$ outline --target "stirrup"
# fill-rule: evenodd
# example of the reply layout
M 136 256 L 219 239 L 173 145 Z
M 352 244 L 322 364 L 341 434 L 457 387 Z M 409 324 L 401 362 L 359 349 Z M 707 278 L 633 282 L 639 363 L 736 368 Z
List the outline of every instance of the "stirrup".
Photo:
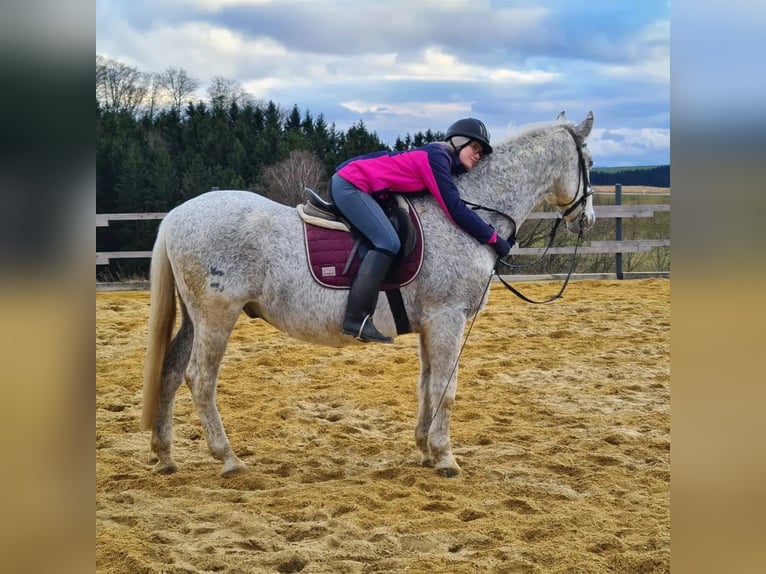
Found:
M 372 322 L 372 315 L 366 315 L 362 321 L 358 331 L 355 335 L 353 331 L 346 330 L 344 327 L 342 331 L 343 334 L 352 336 L 357 340 L 364 343 L 372 342 L 383 343 L 393 343 L 393 338 L 385 336 L 378 331 Z M 369 328 L 373 331 L 366 336 L 363 333 L 369 321 Z
M 358 332 L 355 337 L 358 341 L 363 342 L 368 342 L 368 340 L 364 338 L 363 339 L 362 333 L 369 319 L 370 320 L 371 319 L 371 315 L 366 315 L 361 324 Z M 374 330 L 374 326 L 373 324 L 373 328 Z

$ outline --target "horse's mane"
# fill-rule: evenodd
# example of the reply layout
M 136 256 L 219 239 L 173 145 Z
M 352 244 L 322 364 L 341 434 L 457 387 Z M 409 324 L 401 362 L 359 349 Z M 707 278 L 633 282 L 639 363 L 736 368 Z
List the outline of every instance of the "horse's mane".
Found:
M 564 119 L 556 119 L 558 120 L 548 121 L 533 122 L 516 126 L 509 126 L 506 132 L 505 137 L 499 145 L 506 144 L 523 139 L 527 136 L 541 132 L 558 125 L 566 125 L 572 123 Z

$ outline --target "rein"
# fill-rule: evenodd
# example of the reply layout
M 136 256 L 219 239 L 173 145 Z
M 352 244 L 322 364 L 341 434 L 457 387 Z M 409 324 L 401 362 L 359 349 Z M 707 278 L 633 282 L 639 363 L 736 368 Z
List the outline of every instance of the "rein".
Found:
M 533 300 L 525 296 L 511 285 L 498 273 L 496 273 L 498 264 L 502 264 L 508 267 L 513 267 L 517 268 L 526 266 L 513 266 L 503 261 L 498 257 L 493 271 L 501 283 L 509 290 L 524 301 L 535 304 L 542 304 L 551 302 L 561 298 L 575 268 L 577 252 L 583 236 L 583 227 L 581 225 L 574 251 L 572 255 L 570 266 L 566 277 L 558 293 L 544 300 L 540 301 Z M 562 221 L 559 218 L 557 222 Z M 551 238 L 554 237 L 552 233 Z M 554 232 L 555 234 L 555 225 Z
M 551 302 L 561 298 L 575 268 L 577 252 L 583 237 L 585 225 L 585 206 L 588 199 L 593 193 L 582 149 L 586 144 L 580 142 L 571 126 L 563 126 L 572 137 L 575 143 L 578 156 L 578 177 L 577 190 L 573 199 L 568 203 L 554 206 L 560 209 L 567 208 L 555 221 L 550 233 L 548 243 L 540 257 L 531 263 L 520 265 L 511 264 L 498 257 L 494 266 L 493 272 L 505 287 L 524 301 L 535 304 L 542 304 Z M 543 259 L 552 245 L 561 222 L 578 207 L 582 207 L 580 228 L 568 273 L 558 293 L 542 301 L 531 300 L 508 283 L 498 272 L 498 265 L 511 269 L 521 269 L 529 267 L 537 263 Z M 516 242 L 516 222 L 511 216 L 498 210 L 470 202 L 463 201 L 474 210 L 483 210 L 498 214 L 509 220 L 513 229 L 507 239 L 512 247 Z M 583 193 L 580 198 L 581 182 Z

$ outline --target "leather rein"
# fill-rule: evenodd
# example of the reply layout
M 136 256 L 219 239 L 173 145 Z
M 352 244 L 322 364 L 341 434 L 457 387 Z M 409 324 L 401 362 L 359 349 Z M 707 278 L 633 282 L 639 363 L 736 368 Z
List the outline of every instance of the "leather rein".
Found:
M 582 148 L 587 144 L 581 142 L 570 126 L 563 126 L 573 138 L 577 149 L 579 166 L 577 190 L 574 198 L 566 204 L 555 205 L 559 210 L 559 215 L 554 223 L 550 233 L 548 243 L 544 251 L 538 259 L 528 264 L 518 265 L 508 263 L 498 256 L 493 271 L 501 283 L 509 290 L 524 301 L 535 304 L 542 304 L 551 302 L 561 298 L 575 268 L 577 252 L 583 237 L 586 217 L 585 208 L 588 198 L 593 194 Z M 529 267 L 537 263 L 543 259 L 552 245 L 561 222 L 578 207 L 582 207 L 580 228 L 567 275 L 558 293 L 544 300 L 539 301 L 531 299 L 520 292 L 507 282 L 497 270 L 500 265 L 509 269 L 521 269 Z M 512 230 L 507 240 L 512 247 L 516 242 L 516 236 L 517 226 L 515 220 L 509 215 L 498 210 L 470 202 L 463 201 L 474 210 L 483 210 L 498 214 L 509 220 L 512 226 Z M 580 197 L 581 187 L 583 192 Z

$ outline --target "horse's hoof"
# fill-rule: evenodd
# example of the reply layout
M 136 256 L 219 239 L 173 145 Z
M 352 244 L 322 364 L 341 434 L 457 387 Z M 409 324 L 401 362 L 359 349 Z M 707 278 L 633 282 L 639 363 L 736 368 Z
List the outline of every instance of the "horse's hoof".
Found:
M 173 462 L 169 463 L 162 463 L 158 462 L 153 470 L 158 474 L 165 475 L 169 475 L 175 473 L 178 469 L 177 465 Z
M 436 470 L 440 475 L 448 478 L 452 478 L 458 476 L 460 472 L 458 468 L 448 467 L 444 468 L 440 468 Z
M 243 474 L 247 471 L 247 467 L 241 461 L 237 460 L 236 462 L 230 465 L 226 465 L 220 475 L 224 478 L 228 478 L 242 474 Z
M 424 456 L 421 461 L 421 464 L 423 467 L 434 468 L 435 464 L 435 462 L 429 457 Z

